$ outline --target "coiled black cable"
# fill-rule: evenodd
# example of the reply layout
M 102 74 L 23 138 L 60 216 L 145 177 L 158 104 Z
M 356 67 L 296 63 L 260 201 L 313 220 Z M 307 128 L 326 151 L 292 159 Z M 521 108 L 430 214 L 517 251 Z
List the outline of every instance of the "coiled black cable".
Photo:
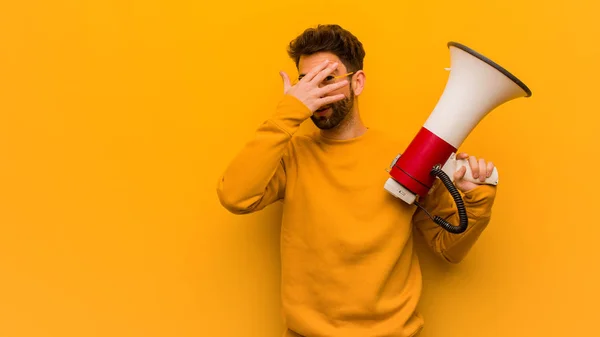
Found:
M 446 187 L 452 196 L 457 206 L 459 217 L 459 225 L 455 226 L 438 216 L 433 216 L 417 202 L 414 203 L 425 212 L 435 223 L 439 225 L 447 231 L 454 234 L 459 234 L 465 232 L 468 226 L 468 218 L 462 197 L 452 181 L 439 165 L 437 165 L 429 172 L 440 179 Z

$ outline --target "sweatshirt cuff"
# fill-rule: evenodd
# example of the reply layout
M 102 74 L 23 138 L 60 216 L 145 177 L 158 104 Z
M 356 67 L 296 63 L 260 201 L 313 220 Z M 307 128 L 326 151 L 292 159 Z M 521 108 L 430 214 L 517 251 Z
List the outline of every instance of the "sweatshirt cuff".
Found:
M 275 114 L 269 119 L 287 133 L 291 136 L 297 131 L 301 124 L 313 114 L 307 106 L 294 96 L 286 94 L 278 104 Z
M 479 185 L 471 190 L 463 193 L 463 199 L 467 212 L 475 216 L 482 217 L 486 216 L 490 216 L 493 204 L 495 199 L 497 187 L 492 185 Z

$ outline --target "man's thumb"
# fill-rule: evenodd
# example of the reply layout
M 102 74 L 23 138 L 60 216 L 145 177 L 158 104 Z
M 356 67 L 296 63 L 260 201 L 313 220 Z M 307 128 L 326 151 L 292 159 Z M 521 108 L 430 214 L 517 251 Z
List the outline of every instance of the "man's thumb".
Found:
M 284 71 L 280 71 L 280 75 L 282 78 L 284 86 L 284 93 L 291 87 L 290 80 L 288 76 Z

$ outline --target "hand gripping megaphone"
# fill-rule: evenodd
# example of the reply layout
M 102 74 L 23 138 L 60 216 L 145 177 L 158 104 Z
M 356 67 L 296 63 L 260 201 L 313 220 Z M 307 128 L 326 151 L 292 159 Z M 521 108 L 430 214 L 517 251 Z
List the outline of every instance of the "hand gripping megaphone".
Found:
M 453 197 L 459 211 L 459 225 L 455 226 L 438 216 L 433 217 L 427 212 L 433 221 L 451 233 L 463 233 L 467 228 L 468 221 L 463 201 L 453 182 L 453 173 L 465 165 L 467 169 L 464 179 L 480 184 L 480 180 L 474 178 L 466 160 L 457 160 L 455 156 L 458 148 L 481 120 L 491 111 L 502 104 L 520 97 L 530 97 L 532 92 L 523 82 L 498 64 L 468 47 L 456 42 L 449 42 L 448 47 L 450 52 L 451 64 L 449 76 L 446 86 L 436 106 L 426 121 L 403 153 L 394 159 L 388 171 L 390 176 L 383 186 L 389 193 L 409 204 L 415 204 L 422 208 L 417 198 L 426 196 L 437 177 L 441 180 Z M 493 174 L 482 183 L 496 185 L 498 181 L 498 172 L 495 168 Z

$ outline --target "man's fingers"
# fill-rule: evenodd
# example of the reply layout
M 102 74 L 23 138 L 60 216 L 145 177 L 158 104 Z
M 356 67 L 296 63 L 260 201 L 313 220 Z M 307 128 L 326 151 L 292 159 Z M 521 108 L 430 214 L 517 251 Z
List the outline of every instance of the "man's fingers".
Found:
M 456 159 L 460 159 L 459 160 L 468 158 L 470 156 L 466 153 L 462 152 L 456 155 Z
M 479 159 L 479 178 L 481 182 L 484 182 L 487 177 L 487 166 L 484 159 Z
M 320 71 L 311 79 L 309 79 L 312 83 L 318 85 L 338 67 L 338 63 L 334 62 L 325 68 Z
M 327 85 L 319 89 L 319 95 L 323 96 L 330 92 L 341 88 L 347 85 L 348 85 L 349 81 L 348 80 L 344 80 L 331 84 Z
M 469 163 L 470 165 L 473 178 L 476 179 L 479 177 L 479 173 L 478 162 L 476 158 L 477 157 L 471 156 L 469 158 Z
M 318 106 L 322 106 L 333 103 L 337 101 L 339 101 L 345 98 L 345 95 L 343 94 L 337 94 L 339 95 L 330 96 L 326 96 L 322 98 L 318 101 Z
M 488 178 L 492 175 L 494 167 L 494 165 L 491 161 L 487 163 L 486 173 L 486 177 L 488 177 Z
M 459 180 L 463 178 L 466 172 L 466 168 L 467 167 L 463 166 L 461 168 L 454 173 L 454 181 Z
M 289 89 L 291 87 L 291 83 L 288 75 L 284 71 L 280 71 L 280 75 L 282 78 L 284 86 L 284 93 L 286 93 Z
M 320 72 L 327 67 L 327 65 L 331 62 L 328 60 L 323 61 L 323 62 L 316 66 L 307 73 L 302 79 L 303 80 L 310 81 Z

